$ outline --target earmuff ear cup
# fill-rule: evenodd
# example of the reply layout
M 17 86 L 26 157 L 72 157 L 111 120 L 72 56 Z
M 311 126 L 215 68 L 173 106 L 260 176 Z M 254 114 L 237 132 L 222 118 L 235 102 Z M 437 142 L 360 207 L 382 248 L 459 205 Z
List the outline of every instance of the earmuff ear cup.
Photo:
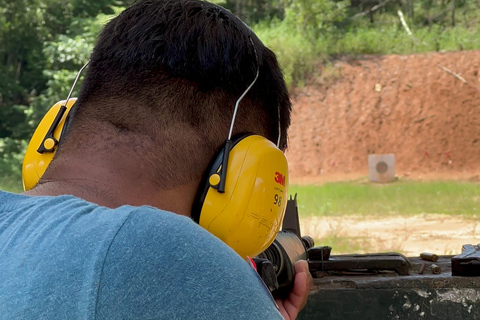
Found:
M 30 141 L 25 154 L 22 167 L 22 178 L 24 190 L 27 191 L 33 188 L 38 182 L 44 173 L 46 169 L 52 160 L 56 151 L 56 146 L 52 146 L 53 150 L 51 151 L 41 153 L 37 151 L 40 146 L 43 142 L 55 118 L 59 112 L 61 106 L 65 105 L 65 100 L 58 102 L 50 108 L 37 127 Z M 64 125 L 69 112 L 77 99 L 75 98 L 70 98 L 66 107 L 67 109 L 60 120 L 53 133 L 54 138 L 58 141 L 60 140 Z
M 198 221 L 201 226 L 218 237 L 243 257 L 250 256 L 255 256 L 264 251 L 274 240 L 281 227 L 285 211 L 288 185 L 288 167 L 286 159 L 282 151 L 266 138 L 256 135 L 250 135 L 235 143 L 230 153 L 226 178 L 225 193 L 220 193 L 208 183 L 208 179 L 220 170 L 221 162 L 217 159 L 223 156 L 221 151 L 207 174 L 205 187 L 199 189 L 199 193 L 204 195 L 204 199 L 199 199 L 201 208 Z

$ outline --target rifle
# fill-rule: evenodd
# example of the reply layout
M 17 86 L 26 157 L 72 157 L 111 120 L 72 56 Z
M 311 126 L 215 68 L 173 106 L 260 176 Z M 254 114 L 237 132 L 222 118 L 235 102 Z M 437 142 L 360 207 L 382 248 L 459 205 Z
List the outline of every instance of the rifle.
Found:
M 256 265 L 257 271 L 267 287 L 272 293 L 273 297 L 286 299 L 293 287 L 295 274 L 294 265 L 298 260 L 307 260 L 307 250 L 315 245 L 312 238 L 308 236 L 301 237 L 297 203 L 297 194 L 293 199 L 291 196 L 287 203 L 285 215 L 281 231 L 277 235 L 273 243 L 263 252 L 253 259 Z
M 393 271 L 400 275 L 408 275 L 412 264 L 403 254 L 390 252 L 386 253 L 340 255 L 330 256 L 332 248 L 328 246 L 314 247 L 314 240 L 309 236 L 301 236 L 299 221 L 297 201 L 297 194 L 294 198 L 290 197 L 287 203 L 286 212 L 281 231 L 277 235 L 275 241 L 261 254 L 253 258 L 260 276 L 274 297 L 284 299 L 288 296 L 293 287 L 295 274 L 294 265 L 298 260 L 307 260 L 310 271 L 314 277 L 320 277 L 324 274 L 337 274 L 342 273 L 369 274 L 387 271 Z

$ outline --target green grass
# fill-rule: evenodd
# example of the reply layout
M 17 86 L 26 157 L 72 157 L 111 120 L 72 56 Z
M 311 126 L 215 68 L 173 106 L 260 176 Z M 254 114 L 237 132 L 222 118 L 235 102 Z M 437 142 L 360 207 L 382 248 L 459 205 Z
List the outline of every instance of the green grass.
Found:
M 294 185 L 290 187 L 289 194 L 297 193 L 299 213 L 301 217 L 318 216 L 353 215 L 375 215 L 379 216 L 394 215 L 410 215 L 426 213 L 435 213 L 455 215 L 475 216 L 480 214 L 480 184 L 464 182 L 445 181 L 427 182 L 399 181 L 389 184 L 379 184 L 356 182 L 329 183 L 319 186 L 308 185 L 304 186 Z
M 415 30 L 413 36 L 409 36 L 402 28 L 395 24 L 382 28 L 361 27 L 350 30 L 343 34 L 338 34 L 328 40 L 324 50 L 330 55 L 354 54 L 407 54 L 440 51 L 475 50 L 480 48 L 480 27 L 468 28 L 461 26 L 446 28 L 442 28 L 439 26 L 434 26 L 430 28 L 422 28 Z
M 411 25 L 413 36 L 409 36 L 400 24 L 395 20 L 383 25 L 368 25 L 352 26 L 348 29 L 340 29 L 313 36 L 295 26 L 289 25 L 288 21 L 275 19 L 270 22 L 264 21 L 252 27 L 254 31 L 267 46 L 274 51 L 283 70 L 288 84 L 292 86 L 302 86 L 310 73 L 314 74 L 319 63 L 323 64 L 340 56 L 347 55 L 351 57 L 366 54 L 407 54 L 440 51 L 475 50 L 480 49 L 480 25 L 467 27 L 461 24 L 451 27 L 444 27 L 437 25 L 430 27 L 422 27 L 416 28 Z

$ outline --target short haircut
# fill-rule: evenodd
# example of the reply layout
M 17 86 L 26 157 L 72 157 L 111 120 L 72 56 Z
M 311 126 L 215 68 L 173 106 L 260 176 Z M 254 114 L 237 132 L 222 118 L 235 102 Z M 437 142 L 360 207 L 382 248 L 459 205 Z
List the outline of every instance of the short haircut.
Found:
M 185 128 L 198 135 L 204 146 L 200 148 L 186 143 L 183 150 L 162 150 L 170 153 L 170 164 L 163 164 L 159 170 L 180 170 L 183 180 L 173 177 L 177 183 L 166 183 L 163 188 L 185 182 L 199 175 L 195 168 L 199 161 L 194 155 L 178 168 L 178 158 L 184 153 L 198 152 L 203 157 L 212 157 L 221 140 L 225 140 L 236 101 L 254 79 L 258 68 L 260 76 L 240 105 L 235 126 L 235 133 L 250 131 L 262 134 L 273 142 L 277 143 L 279 122 L 281 126 L 281 148 L 285 149 L 287 141 L 287 130 L 290 124 L 291 104 L 283 76 L 275 56 L 242 21 L 223 8 L 207 2 L 194 0 L 143 0 L 136 3 L 108 23 L 104 28 L 93 51 L 80 94 L 72 115 L 72 120 L 66 135 L 80 135 L 90 119 L 107 122 L 120 130 L 149 135 Z

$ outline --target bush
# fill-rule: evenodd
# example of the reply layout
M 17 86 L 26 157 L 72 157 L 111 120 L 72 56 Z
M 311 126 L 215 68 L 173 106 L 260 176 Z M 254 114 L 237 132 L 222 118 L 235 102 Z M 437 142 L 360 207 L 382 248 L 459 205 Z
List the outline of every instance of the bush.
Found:
M 463 25 L 457 25 L 453 27 L 448 27 L 437 25 L 412 28 L 413 35 L 409 36 L 396 17 L 390 16 L 375 24 L 353 23 L 343 28 L 329 27 L 327 32 L 320 32 L 314 33 L 301 27 L 293 25 L 289 19 L 264 21 L 254 26 L 254 30 L 262 41 L 275 52 L 286 77 L 287 83 L 291 86 L 303 85 L 308 74 L 315 71 L 314 66 L 342 55 L 381 54 L 406 54 L 439 51 L 475 50 L 480 48 L 480 25 L 473 27 L 467 27 Z
M 314 62 L 318 59 L 318 52 L 315 51 L 315 45 L 306 35 L 295 28 L 290 28 L 287 22 L 275 19 L 269 21 L 265 21 L 254 26 L 255 32 L 268 48 L 274 51 L 285 75 L 286 81 L 289 86 L 302 84 L 307 73 L 312 71 Z

